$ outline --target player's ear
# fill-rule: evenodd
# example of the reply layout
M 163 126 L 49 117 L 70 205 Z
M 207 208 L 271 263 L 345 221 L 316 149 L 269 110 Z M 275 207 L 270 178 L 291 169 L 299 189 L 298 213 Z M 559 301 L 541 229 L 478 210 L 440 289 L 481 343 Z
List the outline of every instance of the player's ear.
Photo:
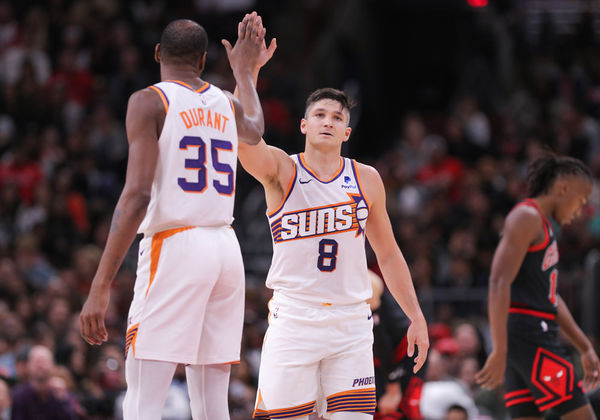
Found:
M 157 43 L 155 46 L 155 51 L 154 58 L 157 63 L 160 63 L 160 43 Z
M 569 190 L 569 184 L 567 180 L 565 179 L 560 178 L 556 180 L 556 185 L 555 185 L 559 195 L 563 196 L 567 194 Z
M 306 126 L 306 119 L 302 118 L 300 124 L 300 130 L 302 134 L 306 134 L 307 133 Z
M 207 52 L 205 51 L 202 55 L 199 60 L 198 66 L 200 73 L 202 73 L 205 67 L 206 61 Z
M 351 127 L 346 127 L 345 132 L 344 142 L 348 141 L 349 138 L 352 130 Z

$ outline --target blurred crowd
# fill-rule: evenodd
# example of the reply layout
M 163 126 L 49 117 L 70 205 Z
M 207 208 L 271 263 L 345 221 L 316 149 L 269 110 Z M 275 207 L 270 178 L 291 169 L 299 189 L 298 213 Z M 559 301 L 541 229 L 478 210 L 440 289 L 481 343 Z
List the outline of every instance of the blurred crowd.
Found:
M 284 45 L 260 75 L 258 86 L 266 116 L 266 140 L 292 153 L 302 150 L 302 138 L 296 130 L 306 94 L 328 80 L 369 104 L 369 79 L 362 80 L 360 66 L 323 65 L 323 75 L 307 74 L 314 67 L 303 59 L 320 57 L 315 45 L 337 45 L 349 36 L 339 19 L 357 19 L 365 2 L 312 0 L 275 2 L 246 0 L 229 1 L 101 0 L 0 1 L 0 420 L 36 418 L 36 412 L 54 413 L 56 419 L 118 419 L 125 385 L 123 351 L 127 312 L 135 282 L 136 243 L 115 279 L 106 321 L 110 340 L 101 347 L 89 347 L 79 336 L 78 313 L 87 294 L 105 242 L 113 209 L 124 182 L 127 152 L 124 116 L 129 94 L 159 80 L 158 66 L 153 60 L 153 49 L 166 22 L 188 16 L 206 26 L 210 39 L 205 80 L 233 91 L 233 81 L 219 38 L 234 39 L 237 20 L 251 7 L 262 13 L 268 31 Z M 418 293 L 431 326 L 432 347 L 427 368 L 429 406 L 439 409 L 429 417 L 443 419 L 450 407 L 462 406 L 470 418 L 504 418 L 502 393 L 482 391 L 472 379 L 490 349 L 486 315 L 486 288 L 491 259 L 507 211 L 526 194 L 525 175 L 528 162 L 546 148 L 583 159 L 600 178 L 600 37 L 596 3 L 583 1 L 569 27 L 549 12 L 531 29 L 531 10 L 520 7 L 483 10 L 473 21 L 495 31 L 472 53 L 468 83 L 457 81 L 447 105 L 437 110 L 404 107 L 396 111 L 390 137 L 377 143 L 369 135 L 367 106 L 355 110 L 349 155 L 377 167 L 386 185 L 388 207 L 396 237 L 409 264 Z M 242 361 L 233 367 L 230 389 L 231 415 L 234 420 L 250 419 L 270 293 L 263 285 L 272 250 L 261 187 L 239 168 L 235 228 L 241 243 L 247 271 L 247 296 Z M 581 291 L 586 280 L 583 261 L 600 243 L 600 196 L 597 185 L 582 217 L 560 232 L 560 292 L 578 320 L 582 316 Z M 178 368 L 162 418 L 189 419 L 184 368 Z M 344 43 L 330 55 L 335 64 L 353 62 L 348 57 L 366 50 L 363 44 Z M 461 398 L 437 403 L 439 396 L 457 393 Z M 476 68 L 485 68 L 490 74 L 482 80 Z M 598 343 L 600 331 L 588 331 Z M 482 58 L 481 50 L 496 51 Z M 369 252 L 371 268 L 378 268 Z

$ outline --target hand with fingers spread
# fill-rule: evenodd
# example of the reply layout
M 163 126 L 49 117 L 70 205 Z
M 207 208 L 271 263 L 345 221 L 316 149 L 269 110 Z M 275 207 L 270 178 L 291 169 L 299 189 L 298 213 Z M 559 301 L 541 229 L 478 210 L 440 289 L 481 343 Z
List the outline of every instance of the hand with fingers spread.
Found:
M 229 42 L 223 39 L 222 42 L 226 50 L 230 65 L 235 76 L 242 74 L 251 74 L 255 68 L 260 66 L 261 51 L 264 53 L 264 49 L 266 29 L 262 25 L 262 19 L 255 11 L 250 14 L 247 14 L 238 25 L 238 38 L 233 48 Z M 262 61 L 266 58 L 263 56 Z
M 597 388 L 600 384 L 600 362 L 598 357 L 596 353 L 592 347 L 589 350 L 581 354 L 581 359 L 583 370 L 583 388 L 587 391 L 592 391 Z
M 110 289 L 92 289 L 84 305 L 80 314 L 80 332 L 84 340 L 91 345 L 100 345 L 108 340 L 108 335 L 106 330 L 104 321 L 109 301 L 110 293 Z
M 506 353 L 496 352 L 498 351 L 492 351 L 488 357 L 483 367 L 475 376 L 476 382 L 484 388 L 491 390 L 502 384 L 504 380 L 504 375 L 506 367 Z
M 415 359 L 415 365 L 413 369 L 413 373 L 417 373 L 425 363 L 429 347 L 429 340 L 427 326 L 425 319 L 422 318 L 417 320 L 412 321 L 407 331 L 407 355 L 410 357 L 414 356 L 415 344 L 417 348 L 417 356 Z
M 267 48 L 266 44 L 266 40 L 263 36 L 263 41 L 260 47 L 260 51 L 259 56 L 257 62 L 257 69 L 262 68 L 272 57 L 277 47 L 277 43 L 276 38 L 272 38 Z

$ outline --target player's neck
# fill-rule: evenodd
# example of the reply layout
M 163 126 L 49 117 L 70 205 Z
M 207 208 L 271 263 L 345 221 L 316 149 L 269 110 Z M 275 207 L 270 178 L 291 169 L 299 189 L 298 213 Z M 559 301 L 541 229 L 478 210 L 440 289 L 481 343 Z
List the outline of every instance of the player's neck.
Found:
M 170 66 L 168 67 L 161 67 L 161 81 L 170 80 L 175 80 L 183 82 L 191 86 L 192 88 L 197 89 L 201 88 L 205 82 L 200 78 L 198 71 L 189 66 L 181 67 Z
M 307 148 L 303 154 L 304 162 L 308 165 L 310 169 L 314 171 L 319 178 L 324 179 L 329 179 L 338 172 L 340 165 L 340 155 L 339 151 L 325 151 L 327 152 L 312 148 Z
M 553 203 L 554 199 L 552 196 L 548 195 L 542 195 L 544 196 L 539 196 L 532 199 L 535 201 L 544 217 L 549 218 L 551 216 L 553 208 Z

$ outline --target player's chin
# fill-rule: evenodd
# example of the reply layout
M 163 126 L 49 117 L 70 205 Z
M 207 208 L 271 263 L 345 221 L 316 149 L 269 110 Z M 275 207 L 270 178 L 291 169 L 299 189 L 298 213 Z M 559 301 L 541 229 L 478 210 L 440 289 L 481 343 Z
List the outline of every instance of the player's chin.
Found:
M 557 220 L 560 226 L 566 226 L 570 225 L 573 219 L 573 217 L 564 217 Z

